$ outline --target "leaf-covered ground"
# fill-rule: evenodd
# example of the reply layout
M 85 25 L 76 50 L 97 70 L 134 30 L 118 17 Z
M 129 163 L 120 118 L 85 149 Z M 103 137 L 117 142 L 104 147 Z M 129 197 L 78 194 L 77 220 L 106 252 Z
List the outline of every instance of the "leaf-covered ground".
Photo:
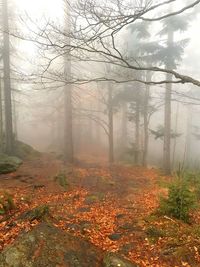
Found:
M 67 168 L 62 165 L 61 161 L 57 160 L 52 156 L 46 155 L 39 159 L 24 163 L 16 173 L 0 176 L 0 192 L 3 197 L 5 191 L 13 196 L 15 208 L 0 217 L 0 250 L 13 242 L 22 231 L 28 231 L 41 221 L 37 219 L 26 217 L 26 212 L 42 205 L 48 205 L 50 212 L 49 220 L 56 226 L 77 236 L 81 236 L 106 251 L 117 251 L 140 266 L 164 267 L 171 266 L 200 266 L 200 218 L 198 209 L 192 216 L 192 224 L 186 224 L 164 216 L 160 217 L 154 213 L 158 206 L 160 195 L 167 195 L 167 189 L 161 185 L 170 177 L 161 177 L 160 173 L 154 169 L 150 170 L 128 166 L 99 166 L 92 164 L 78 164 Z M 63 188 L 55 177 L 60 173 L 66 173 L 67 182 Z

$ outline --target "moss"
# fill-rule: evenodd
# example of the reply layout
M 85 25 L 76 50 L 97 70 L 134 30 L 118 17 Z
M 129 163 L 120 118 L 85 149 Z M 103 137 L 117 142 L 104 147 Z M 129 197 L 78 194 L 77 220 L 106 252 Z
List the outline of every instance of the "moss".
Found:
M 17 140 L 15 143 L 14 152 L 15 150 L 15 155 L 22 159 L 25 159 L 32 158 L 40 156 L 40 152 L 37 151 L 29 145 Z
M 98 193 L 94 194 L 86 196 L 85 201 L 86 204 L 91 204 L 96 203 L 100 201 L 103 201 L 104 197 L 104 194 L 102 193 Z
M 103 267 L 113 267 L 117 266 L 124 267 L 137 267 L 137 265 L 129 262 L 123 259 L 117 255 L 113 253 L 109 253 L 104 257 L 103 262 Z
M 4 174 L 16 171 L 22 163 L 22 160 L 18 158 L 13 156 L 9 156 L 5 154 L 0 154 L 0 174 Z
M 145 216 L 145 220 L 144 218 L 145 222 L 148 222 L 149 223 L 157 221 L 159 217 L 158 216 L 156 213 L 153 213 L 151 214 L 146 217 Z
M 4 214 L 11 210 L 15 209 L 15 206 L 14 201 L 12 196 L 6 192 L 4 193 L 0 196 L 0 214 Z
M 49 207 L 46 205 L 43 205 L 39 206 L 33 209 L 26 212 L 20 216 L 21 219 L 25 219 L 31 221 L 35 220 L 42 221 L 48 221 L 48 218 L 50 214 L 49 211 Z
M 152 226 L 148 228 L 147 227 L 146 231 L 145 231 L 148 237 L 152 242 L 156 242 L 158 239 L 166 236 L 166 232 L 165 234 L 164 230 L 159 229 L 154 226 Z

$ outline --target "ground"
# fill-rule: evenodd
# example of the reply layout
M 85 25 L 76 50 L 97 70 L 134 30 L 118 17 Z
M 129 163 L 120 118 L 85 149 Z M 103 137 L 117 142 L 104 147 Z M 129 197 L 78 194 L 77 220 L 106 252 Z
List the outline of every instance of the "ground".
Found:
M 19 234 L 23 231 L 28 232 L 43 220 L 49 221 L 59 228 L 75 236 L 81 237 L 104 251 L 117 252 L 139 266 L 163 267 L 176 266 L 200 266 L 200 218 L 198 208 L 191 216 L 191 224 L 185 224 L 180 221 L 164 216 L 158 216 L 156 212 L 159 202 L 160 195 L 167 195 L 167 189 L 163 185 L 173 178 L 165 177 L 158 170 L 122 165 L 109 166 L 80 162 L 73 166 L 64 166 L 61 160 L 56 159 L 54 155 L 43 155 L 33 160 L 26 161 L 16 172 L 0 176 L 0 192 L 3 196 L 6 192 L 13 196 L 15 206 L 12 210 L 0 216 L 0 251 L 15 241 Z M 34 213 L 37 207 L 43 209 L 48 207 L 48 214 L 43 218 Z M 66 177 L 64 181 L 60 178 L 65 173 Z

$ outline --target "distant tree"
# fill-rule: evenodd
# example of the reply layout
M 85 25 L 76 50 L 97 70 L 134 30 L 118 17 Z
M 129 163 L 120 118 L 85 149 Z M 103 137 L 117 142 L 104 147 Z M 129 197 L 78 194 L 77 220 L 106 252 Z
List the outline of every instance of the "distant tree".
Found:
M 157 55 L 159 60 L 160 60 L 161 64 L 164 64 L 166 69 L 172 70 L 176 69 L 178 64 L 181 60 L 184 52 L 184 49 L 188 42 L 188 39 L 183 39 L 179 41 L 175 41 L 174 36 L 177 31 L 181 32 L 185 31 L 188 27 L 188 17 L 184 16 L 174 16 L 176 17 L 171 17 L 164 20 L 162 24 L 163 28 L 158 35 L 162 36 L 166 36 L 167 38 L 160 51 Z M 165 97 L 165 102 L 164 123 L 165 125 L 163 155 L 163 167 L 167 175 L 171 172 L 171 116 L 171 103 L 172 87 L 172 83 L 170 83 L 173 79 L 173 75 L 167 72 L 166 80 L 170 81 L 166 84 Z
M 141 122 L 141 118 L 143 115 L 144 145 L 143 150 L 142 165 L 147 167 L 148 144 L 148 140 L 149 132 L 148 128 L 149 122 L 149 113 L 152 111 L 150 105 L 150 100 L 151 96 L 150 91 L 150 84 L 152 75 L 150 71 L 144 72 L 138 72 L 135 75 L 136 78 L 142 80 L 142 79 L 147 81 L 147 85 L 143 86 L 137 83 L 133 83 L 133 88 L 128 95 L 127 100 L 130 104 L 132 101 L 131 107 L 135 114 L 133 118 L 135 123 L 135 152 L 135 163 L 138 164 L 140 155 L 142 150 L 140 146 L 141 134 L 140 128 Z M 129 25 L 128 29 L 127 40 L 126 42 L 128 43 L 127 48 L 128 51 L 126 56 L 133 60 L 137 62 L 138 65 L 147 65 L 156 64 L 157 62 L 156 53 L 160 50 L 160 45 L 153 41 L 149 40 L 151 36 L 149 29 L 150 24 L 145 22 L 140 22 Z M 127 94 L 126 89 L 123 93 Z M 132 75 L 132 73 L 129 74 Z
M 2 0 L 2 12 L 3 34 L 3 75 L 4 73 L 3 79 L 4 83 L 3 85 L 4 89 L 5 107 L 5 152 L 8 154 L 13 154 L 14 150 L 14 139 L 13 128 L 12 107 L 12 96 L 11 85 L 11 81 L 10 74 L 11 76 L 10 61 L 10 47 L 9 28 L 8 7 L 8 1 L 6 0 Z
M 113 91 L 112 84 L 110 83 L 108 83 L 108 123 L 109 141 L 109 163 L 113 163 L 114 161 L 114 140 L 113 123 Z
M 3 135 L 3 107 L 2 92 L 2 79 L 0 75 L 0 152 L 3 152 L 3 140 L 4 142 L 3 138 L 4 140 Z
M 70 84 L 66 84 L 64 88 L 64 157 L 67 163 L 73 163 L 74 161 L 74 153 L 73 134 L 73 117 L 72 90 L 72 85 Z M 65 40 L 66 38 L 66 43 L 69 47 L 70 43 L 70 37 L 68 36 L 70 31 L 70 20 L 71 22 L 70 13 L 70 7 L 68 3 L 66 1 L 65 8 L 65 19 L 66 35 Z M 65 79 L 69 81 L 70 81 L 72 73 L 71 72 L 71 58 L 69 53 L 64 54 L 65 64 L 64 68 L 65 68 L 64 74 L 66 78 Z
M 154 135 L 155 139 L 155 140 L 160 139 L 164 140 L 165 133 L 165 129 L 163 125 L 158 125 L 157 129 L 155 130 L 149 129 L 152 135 Z M 174 132 L 171 128 L 170 133 L 170 139 L 174 139 L 179 137 L 183 134 L 179 133 Z

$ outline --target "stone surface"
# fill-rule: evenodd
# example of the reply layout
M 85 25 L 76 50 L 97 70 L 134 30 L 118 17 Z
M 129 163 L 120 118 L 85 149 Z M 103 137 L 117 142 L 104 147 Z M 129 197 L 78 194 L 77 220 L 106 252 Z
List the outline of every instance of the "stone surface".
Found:
M 126 259 L 123 259 L 119 256 L 115 254 L 111 253 L 110 253 L 105 256 L 104 257 L 103 262 L 103 266 L 101 267 L 139 267 L 138 265 L 131 263 L 130 262 L 125 260 Z
M 6 248 L 0 255 L 0 267 L 64 267 L 135 267 L 137 266 L 115 254 L 103 254 L 105 253 L 88 242 L 78 237 L 75 237 L 53 226 L 46 223 L 42 223 L 35 227 L 32 231 L 23 234 L 11 245 Z
M 117 241 L 117 240 L 121 239 L 122 235 L 121 233 L 112 233 L 114 234 L 110 234 L 108 237 L 109 239 L 113 241 Z
M 1 253 L 0 258 L 0 267 L 56 267 L 60 266 L 73 267 L 87 267 L 91 266 L 98 267 L 102 259 L 102 255 L 100 251 L 89 243 L 79 238 L 72 236 L 53 226 L 49 225 L 45 223 L 43 223 L 38 226 L 34 228 L 31 232 L 24 234 L 12 245 L 7 248 Z
M 19 159 L 19 158 L 11 156 L 9 156 L 5 154 L 0 154 L 0 174 L 4 174 L 16 171 L 21 164 L 22 164 L 22 160 Z

